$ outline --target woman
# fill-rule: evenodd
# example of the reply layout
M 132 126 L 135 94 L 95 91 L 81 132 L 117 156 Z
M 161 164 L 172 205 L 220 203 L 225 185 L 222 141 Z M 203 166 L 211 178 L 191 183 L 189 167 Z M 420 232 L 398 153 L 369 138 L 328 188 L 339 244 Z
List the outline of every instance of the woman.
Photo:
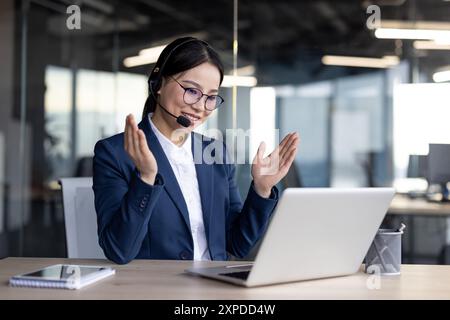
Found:
M 252 165 L 253 179 L 246 199 L 243 205 L 234 178 L 235 168 L 233 164 L 220 162 L 211 164 L 193 162 L 193 146 L 197 140 L 204 151 L 211 141 L 203 141 L 202 136 L 192 132 L 224 101 L 217 94 L 223 78 L 223 67 L 217 54 L 206 42 L 190 37 L 176 39 L 163 50 L 149 78 L 149 95 L 144 109 L 142 121 L 137 125 L 132 115 L 127 116 L 124 133 L 99 141 L 95 147 L 93 187 L 98 221 L 99 242 L 107 258 L 119 264 L 125 264 L 136 258 L 143 259 L 167 259 L 226 260 L 229 254 L 244 258 L 265 231 L 270 216 L 278 200 L 278 192 L 275 186 L 287 172 L 297 152 L 298 137 L 296 133 L 287 135 L 270 157 L 263 158 L 265 146 L 261 144 Z M 271 166 L 276 160 L 279 164 L 273 173 L 264 175 L 264 170 Z

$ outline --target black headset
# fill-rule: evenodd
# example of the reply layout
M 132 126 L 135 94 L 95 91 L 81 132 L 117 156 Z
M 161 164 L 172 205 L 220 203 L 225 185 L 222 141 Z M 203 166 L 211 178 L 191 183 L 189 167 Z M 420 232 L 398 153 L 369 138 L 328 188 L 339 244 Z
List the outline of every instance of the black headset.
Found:
M 193 42 L 198 42 L 202 43 L 206 46 L 209 47 L 209 45 L 206 41 L 194 38 L 189 38 L 177 45 L 168 53 L 166 57 L 163 61 L 160 66 L 156 65 L 155 66 L 153 70 L 148 79 L 149 91 L 152 96 L 156 101 L 156 96 L 154 93 L 162 78 L 164 68 L 167 62 L 170 58 L 173 53 L 180 47 L 183 46 L 188 43 Z
M 205 41 L 198 39 L 194 38 L 190 38 L 183 41 L 179 44 L 174 47 L 167 55 L 165 59 L 160 64 L 160 66 L 156 65 L 153 70 L 149 77 L 148 82 L 150 96 L 147 98 L 146 105 L 147 105 L 149 99 L 153 98 L 158 105 L 167 113 L 176 119 L 178 123 L 185 127 L 189 127 L 191 125 L 191 121 L 186 117 L 182 115 L 176 116 L 168 111 L 165 107 L 158 103 L 157 98 L 155 92 L 162 79 L 163 71 L 165 66 L 167 62 L 170 58 L 173 53 L 180 47 L 186 44 L 194 41 L 199 42 L 203 44 L 207 47 L 210 45 Z M 147 116 L 143 113 L 143 117 Z

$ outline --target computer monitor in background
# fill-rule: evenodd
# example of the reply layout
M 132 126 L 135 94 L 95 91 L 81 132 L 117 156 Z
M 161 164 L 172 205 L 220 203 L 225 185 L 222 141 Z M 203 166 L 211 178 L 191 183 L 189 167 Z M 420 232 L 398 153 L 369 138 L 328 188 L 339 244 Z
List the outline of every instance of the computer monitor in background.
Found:
M 429 144 L 428 167 L 428 176 L 429 184 L 438 184 L 444 187 L 446 183 L 450 182 L 450 144 Z
M 407 177 L 410 178 L 424 178 L 424 179 L 428 178 L 428 156 L 426 155 L 409 155 L 409 159 L 407 173 Z
M 93 157 L 89 156 L 78 158 L 75 173 L 75 177 L 92 177 L 93 175 Z
M 426 197 L 428 192 L 429 184 L 427 180 L 428 176 L 428 155 L 421 155 L 413 154 L 409 156 L 409 160 L 407 170 L 407 174 L 406 178 L 399 178 L 395 179 L 394 184 L 397 193 L 401 194 L 405 194 L 411 198 L 422 198 Z

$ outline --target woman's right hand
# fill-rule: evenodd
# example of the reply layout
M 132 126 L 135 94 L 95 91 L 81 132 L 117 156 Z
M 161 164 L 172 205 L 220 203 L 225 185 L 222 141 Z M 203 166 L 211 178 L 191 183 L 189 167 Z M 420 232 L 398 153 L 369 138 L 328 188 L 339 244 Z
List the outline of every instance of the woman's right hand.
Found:
M 142 180 L 147 183 L 153 186 L 158 169 L 156 160 L 153 154 L 149 149 L 144 132 L 140 129 L 138 127 L 132 114 L 127 116 L 126 121 L 124 137 L 124 146 L 126 151 L 139 171 Z

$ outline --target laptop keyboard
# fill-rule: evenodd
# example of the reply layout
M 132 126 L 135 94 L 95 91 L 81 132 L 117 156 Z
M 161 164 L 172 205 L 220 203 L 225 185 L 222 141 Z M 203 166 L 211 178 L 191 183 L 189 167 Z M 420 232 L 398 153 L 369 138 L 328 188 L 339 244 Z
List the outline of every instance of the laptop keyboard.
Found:
M 243 271 L 241 272 L 236 272 L 222 273 L 218 275 L 220 275 L 235 278 L 245 280 L 247 279 L 250 271 Z

